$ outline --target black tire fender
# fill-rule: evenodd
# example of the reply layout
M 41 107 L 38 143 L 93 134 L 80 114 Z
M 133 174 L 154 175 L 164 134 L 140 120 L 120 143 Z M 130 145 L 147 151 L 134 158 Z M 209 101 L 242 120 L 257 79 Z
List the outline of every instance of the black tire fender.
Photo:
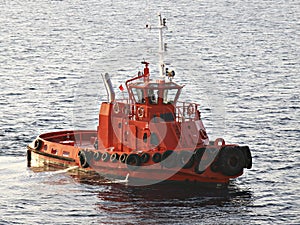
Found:
M 34 143 L 34 150 L 40 151 L 42 147 L 43 143 L 44 142 L 40 139 L 36 139 Z
M 126 160 L 126 163 L 129 170 L 136 170 L 141 164 L 141 160 L 139 155 L 137 154 L 129 154 Z
M 115 153 L 110 156 L 110 161 L 114 163 L 118 161 L 119 159 L 119 154 L 117 153 Z
M 126 163 L 126 160 L 128 156 L 128 154 L 124 153 L 120 156 L 119 161 L 122 163 Z
M 230 176 L 234 176 L 239 174 L 242 172 L 245 165 L 245 158 L 243 153 L 239 148 L 233 147 L 226 147 L 222 149 L 219 158 L 218 163 L 220 167 L 220 171 L 221 171 L 223 175 Z
M 140 159 L 141 157 L 141 162 L 143 163 L 147 163 L 148 162 L 150 158 L 150 154 L 149 153 L 145 153 L 145 152 L 141 154 Z
M 179 164 L 183 169 L 187 169 L 192 167 L 194 164 L 194 153 L 191 151 L 181 151 L 178 156 Z
M 158 163 L 161 162 L 161 154 L 158 152 L 154 153 L 152 156 L 152 160 L 154 163 Z
M 102 155 L 101 152 L 97 152 L 99 151 L 93 153 L 93 157 L 94 161 L 99 161 L 100 160 Z
M 194 171 L 198 174 L 202 174 L 205 170 L 200 169 L 199 166 L 200 163 L 203 155 L 205 151 L 205 148 L 200 148 L 196 150 L 194 154 L 194 160 L 196 165 L 195 166 Z
M 89 166 L 87 155 L 87 152 L 84 150 L 80 150 L 78 153 L 78 154 L 80 165 L 82 168 L 88 168 Z
M 108 162 L 110 159 L 110 154 L 108 152 L 104 152 L 101 157 L 101 160 L 104 162 Z
M 243 168 L 251 169 L 252 167 L 252 159 L 251 152 L 248 146 L 241 146 L 243 147 L 239 147 L 242 152 L 243 152 L 245 159 L 245 167 Z
M 168 168 L 172 168 L 176 167 L 177 163 L 177 153 L 174 151 L 172 150 L 169 150 L 165 151 L 162 155 L 161 159 L 161 163 L 164 167 Z

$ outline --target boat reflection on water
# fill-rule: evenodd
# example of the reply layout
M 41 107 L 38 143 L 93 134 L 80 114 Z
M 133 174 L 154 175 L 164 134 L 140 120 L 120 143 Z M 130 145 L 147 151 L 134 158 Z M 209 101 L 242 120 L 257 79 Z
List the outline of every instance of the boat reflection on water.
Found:
M 91 195 L 96 197 L 96 202 L 91 202 L 91 207 L 94 208 L 101 219 L 95 219 L 102 224 L 128 224 L 154 224 L 166 222 L 169 224 L 180 224 L 184 220 L 189 219 L 189 223 L 197 223 L 200 219 L 210 224 L 211 222 L 222 223 L 222 221 L 214 221 L 213 218 L 218 212 L 218 219 L 227 217 L 228 213 L 241 215 L 246 206 L 251 205 L 253 200 L 252 192 L 248 190 L 242 189 L 240 185 L 235 184 L 235 181 L 231 182 L 227 188 L 217 189 L 204 188 L 193 184 L 157 184 L 149 186 L 132 186 L 122 183 L 117 183 L 118 180 L 108 180 L 96 173 L 92 174 L 82 173 L 75 169 L 67 171 L 66 169 L 56 170 L 52 167 L 31 167 L 32 171 L 38 174 L 43 173 L 52 174 L 50 175 L 59 178 L 59 182 L 55 180 L 54 184 L 66 185 L 72 183 L 79 185 L 81 190 L 84 189 Z M 52 183 L 54 179 L 46 179 Z
M 126 186 L 119 184 L 110 184 L 104 191 L 99 193 L 98 197 L 102 200 L 106 201 L 119 202 L 126 202 L 135 204 L 136 202 L 143 203 L 149 202 L 153 203 L 156 202 L 164 205 L 172 202 L 175 203 L 173 206 L 181 206 L 181 203 L 186 206 L 186 203 L 190 203 L 195 206 L 216 205 L 221 205 L 231 201 L 236 203 L 240 202 L 242 204 L 249 202 L 251 199 L 252 194 L 251 191 L 246 191 L 237 189 L 235 185 L 230 185 L 227 189 L 213 190 L 198 187 L 194 186 L 188 186 L 169 184 L 159 184 L 153 185 L 149 187 L 138 187 Z M 245 202 L 237 201 L 239 199 Z
M 241 215 L 245 207 L 252 204 L 252 192 L 239 189 L 233 184 L 226 189 L 213 190 L 200 188 L 195 186 L 160 184 L 153 185 L 148 187 L 138 187 L 126 186 L 118 184 L 111 184 L 97 194 L 99 199 L 97 204 L 97 208 L 101 214 L 104 212 L 106 216 L 102 223 L 119 224 L 125 221 L 130 222 L 129 224 L 160 224 L 158 223 L 168 224 L 223 224 L 225 218 L 229 216 L 233 218 L 237 215 Z
M 188 186 L 180 184 L 158 184 L 147 187 L 138 187 L 126 186 L 118 184 L 111 184 L 107 191 L 110 195 L 101 195 L 104 193 L 99 193 L 99 198 L 105 200 L 115 201 L 117 202 L 128 201 L 128 202 L 145 200 L 146 201 L 179 200 L 188 200 L 190 199 L 193 204 L 197 202 L 195 199 L 205 197 L 211 197 L 208 202 L 203 201 L 201 205 L 212 204 L 218 204 L 217 202 L 221 202 L 236 198 L 250 199 L 252 195 L 250 191 L 244 191 L 237 188 L 234 184 L 225 189 L 218 189 L 220 190 L 212 189 L 213 190 L 199 187 L 192 185 Z M 212 198 L 215 198 L 215 203 Z
M 132 186 L 125 180 L 109 180 L 97 173 L 87 173 L 78 171 L 78 167 L 73 167 L 65 169 L 60 169 L 47 166 L 37 166 L 29 168 L 34 172 L 39 173 L 43 172 L 50 173 L 53 175 L 66 174 L 79 184 L 86 184 L 86 185 L 106 187 L 103 192 L 99 193 L 99 198 L 103 200 L 107 200 L 119 202 L 133 201 L 143 199 L 149 201 L 175 199 L 185 199 L 203 197 L 215 197 L 221 202 L 226 199 L 230 200 L 231 199 L 240 198 L 246 201 L 251 199 L 252 195 L 252 191 L 240 189 L 240 186 L 236 185 L 234 179 L 229 185 L 219 189 L 211 188 L 192 183 L 160 183 L 147 186 Z

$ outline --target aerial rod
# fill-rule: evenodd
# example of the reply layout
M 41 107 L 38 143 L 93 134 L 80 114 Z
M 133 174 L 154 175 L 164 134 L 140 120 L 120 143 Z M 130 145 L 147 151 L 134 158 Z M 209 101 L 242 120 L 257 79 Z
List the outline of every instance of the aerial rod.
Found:
M 158 13 L 159 24 L 158 28 L 159 28 L 159 61 L 159 67 L 160 75 L 163 79 L 165 76 L 164 77 L 165 68 L 164 57 L 165 49 L 163 39 L 163 29 L 167 28 L 166 23 L 166 18 L 162 18 L 161 13 Z
M 151 29 L 158 29 L 159 31 L 159 47 L 158 51 L 159 57 L 159 71 L 161 78 L 163 78 L 164 80 L 165 74 L 165 65 L 164 61 L 165 45 L 163 41 L 163 29 L 167 29 L 166 22 L 166 18 L 162 18 L 161 13 L 158 13 L 158 27 L 151 27 L 151 26 L 147 24 L 146 27 L 146 28 Z

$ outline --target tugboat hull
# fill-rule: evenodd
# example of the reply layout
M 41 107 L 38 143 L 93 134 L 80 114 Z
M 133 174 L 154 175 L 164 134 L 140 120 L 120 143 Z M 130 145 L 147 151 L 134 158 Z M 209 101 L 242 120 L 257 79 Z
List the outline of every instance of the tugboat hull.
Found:
M 118 180 L 127 178 L 128 184 L 137 185 L 148 185 L 158 183 L 166 183 L 173 182 L 185 184 L 189 183 L 218 188 L 226 187 L 231 179 L 240 176 L 243 172 L 241 168 L 235 168 L 239 170 L 234 173 L 234 167 L 225 172 L 219 170 L 225 166 L 220 164 L 225 162 L 224 153 L 219 149 L 225 149 L 225 147 L 230 147 L 230 149 L 239 148 L 249 149 L 246 147 L 240 147 L 232 145 L 222 146 L 217 146 L 213 145 L 193 151 L 189 156 L 191 158 L 181 157 L 185 154 L 177 154 L 166 160 L 160 160 L 155 163 L 155 157 L 152 157 L 156 154 L 164 155 L 164 153 L 153 153 L 151 159 L 149 158 L 145 161 L 141 152 L 134 154 L 140 160 L 144 160 L 136 165 L 129 160 L 124 160 L 120 157 L 121 153 L 115 153 L 111 150 L 109 158 L 103 156 L 107 153 L 96 149 L 95 143 L 97 131 L 63 131 L 59 132 L 48 133 L 41 135 L 32 143 L 28 145 L 27 158 L 29 167 L 49 167 L 58 169 L 73 168 L 80 173 L 87 174 L 97 174 L 111 180 Z M 251 160 L 251 156 L 242 158 L 243 168 L 252 167 L 245 162 Z M 214 159 L 208 159 L 209 150 L 213 150 L 217 152 Z M 230 160 L 235 160 L 232 149 L 229 156 L 234 157 Z M 119 156 L 115 158 L 111 157 L 115 154 Z M 224 173 L 232 173 L 225 176 Z M 243 151 L 236 155 L 240 156 Z M 83 159 L 82 154 L 85 154 Z

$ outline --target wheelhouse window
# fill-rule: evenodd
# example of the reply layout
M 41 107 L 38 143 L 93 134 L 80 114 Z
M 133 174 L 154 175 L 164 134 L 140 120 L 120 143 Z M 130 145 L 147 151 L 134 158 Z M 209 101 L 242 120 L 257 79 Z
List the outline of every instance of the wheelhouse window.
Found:
M 136 103 L 145 103 L 145 101 L 144 90 L 140 88 L 132 88 L 133 95 Z
M 159 97 L 158 93 L 159 93 L 158 89 L 148 89 L 147 94 L 148 100 L 150 104 L 158 104 L 158 97 Z
M 156 83 L 152 83 L 148 85 L 147 93 L 147 97 L 149 104 L 158 104 L 159 93 L 158 84 Z
M 163 103 L 166 104 L 172 104 L 176 103 L 177 97 L 178 89 L 166 89 L 164 90 L 163 99 Z
M 176 85 L 177 84 L 170 82 L 172 83 L 157 83 L 139 84 L 129 87 L 129 92 L 131 100 L 139 104 L 148 104 L 152 105 L 165 104 L 176 104 L 180 94 L 182 86 Z

